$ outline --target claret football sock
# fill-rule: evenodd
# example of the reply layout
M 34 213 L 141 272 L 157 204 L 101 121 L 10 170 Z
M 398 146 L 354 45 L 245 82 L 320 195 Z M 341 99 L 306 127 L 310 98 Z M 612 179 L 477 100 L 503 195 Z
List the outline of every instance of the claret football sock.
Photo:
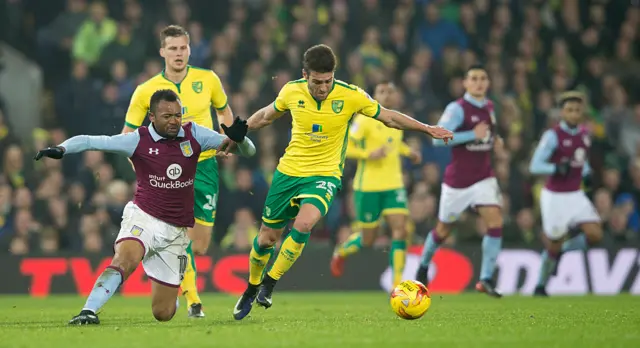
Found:
M 283 274 L 287 272 L 295 262 L 300 255 L 310 236 L 310 232 L 301 232 L 294 228 L 293 228 L 281 246 L 280 251 L 271 269 L 268 273 L 269 276 L 275 280 L 279 280 Z
M 91 292 L 82 310 L 89 310 L 95 314 L 113 295 L 124 280 L 124 271 L 117 267 L 109 265 L 97 279 Z
M 271 258 L 274 254 L 274 247 L 263 247 L 259 246 L 258 241 L 258 237 L 256 236 L 253 241 L 253 245 L 249 257 L 249 261 L 250 265 L 249 270 L 249 284 L 254 285 L 259 285 L 261 282 L 267 266 Z
M 501 250 L 502 244 L 502 228 L 490 228 L 487 232 L 483 239 L 482 246 L 482 260 L 480 276 L 480 280 L 492 280 L 495 269 L 497 258 Z
M 187 307 L 189 307 L 193 304 L 198 304 L 202 302 L 198 294 L 197 285 L 196 278 L 197 280 L 197 274 L 195 261 L 194 256 L 192 249 L 192 242 L 190 242 L 187 248 L 187 256 L 188 260 L 184 275 L 183 281 L 181 283 L 182 294 L 184 295 L 187 301 Z
M 347 257 L 358 252 L 362 247 L 362 232 L 355 232 L 349 236 L 349 238 L 336 249 L 336 254 L 341 257 Z
M 406 244 L 406 240 L 393 240 L 391 244 L 390 257 L 390 264 L 393 274 L 392 278 L 394 286 L 401 282 L 405 265 L 407 242 Z

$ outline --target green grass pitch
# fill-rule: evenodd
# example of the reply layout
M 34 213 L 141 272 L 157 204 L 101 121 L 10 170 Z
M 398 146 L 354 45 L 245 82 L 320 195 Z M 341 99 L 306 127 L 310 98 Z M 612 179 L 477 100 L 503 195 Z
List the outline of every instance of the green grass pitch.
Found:
M 434 295 L 430 311 L 420 320 L 406 321 L 396 317 L 389 308 L 387 295 L 379 292 L 349 293 L 275 293 L 273 308 L 266 310 L 255 306 L 251 316 L 240 322 L 234 321 L 230 313 L 237 298 L 221 294 L 204 296 L 206 319 L 187 319 L 183 298 L 179 312 L 171 322 L 157 323 L 151 315 L 149 298 L 113 298 L 100 315 L 101 326 L 70 327 L 65 324 L 83 305 L 84 299 L 73 296 L 56 296 L 43 299 L 7 296 L 0 296 L 0 347 L 22 348 L 31 347 L 64 348 L 75 347 L 97 348 L 132 347 L 194 348 L 199 347 L 240 347 L 263 348 L 274 347 L 329 348 L 352 347 L 408 347 L 510 347 L 632 347 L 640 343 L 640 297 L 625 295 L 610 297 L 554 297 L 547 299 L 523 297 L 508 297 L 496 300 L 480 294 L 450 295 Z

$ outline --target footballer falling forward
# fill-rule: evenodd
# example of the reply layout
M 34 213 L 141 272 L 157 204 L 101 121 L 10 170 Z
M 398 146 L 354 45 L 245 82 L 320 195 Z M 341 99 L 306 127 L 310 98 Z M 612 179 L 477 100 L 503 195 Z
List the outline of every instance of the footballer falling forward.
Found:
M 233 309 L 234 318 L 240 320 L 247 316 L 251 310 L 254 301 L 266 308 L 271 307 L 273 289 L 277 282 L 291 267 L 300 255 L 308 240 L 313 227 L 328 211 L 335 196 L 341 188 L 341 179 L 346 154 L 349 128 L 354 113 L 373 118 L 392 128 L 420 131 L 445 141 L 451 140 L 452 134 L 443 128 L 424 124 L 406 115 L 385 108 L 359 88 L 335 79 L 336 57 L 327 45 L 316 45 L 306 51 L 303 58 L 303 78 L 286 84 L 282 89 L 274 102 L 253 114 L 247 121 L 249 130 L 256 130 L 269 125 L 288 110 L 292 116 L 292 136 L 284 155 L 280 160 L 265 202 L 260 231 L 254 241 L 249 257 L 249 277 L 247 287 Z M 274 246 L 280 238 L 284 228 L 293 219 L 293 229 L 284 241 L 270 270 L 265 274 L 266 267 L 274 253 Z
M 191 122 L 182 125 L 181 103 L 177 94 L 170 90 L 157 90 L 150 98 L 149 118 L 151 122 L 150 127 L 139 127 L 136 131 L 114 136 L 77 136 L 69 139 L 57 146 L 40 150 L 34 160 L 44 157 L 60 159 L 67 155 L 92 150 L 111 152 L 128 156 L 135 166 L 137 187 L 134 199 L 125 206 L 121 227 L 114 245 L 115 254 L 109 266 L 100 274 L 80 313 L 70 320 L 69 325 L 99 324 L 98 312 L 141 263 L 147 276 L 151 280 L 152 312 L 157 321 L 167 321 L 172 319 L 177 309 L 178 288 L 188 263 L 186 252 L 189 240 L 185 231 L 194 224 L 194 192 L 193 187 L 200 153 L 212 149 L 222 149 L 229 146 L 232 140 L 238 144 L 237 153 L 249 156 L 255 154 L 255 146 L 245 137 L 247 130 L 246 122 L 238 119 L 227 130 L 228 137 Z
M 233 121 L 232 111 L 228 105 L 226 95 L 219 77 L 211 70 L 189 66 L 188 62 L 190 54 L 189 33 L 181 26 L 172 25 L 163 29 L 160 35 L 160 55 L 165 59 L 165 70 L 137 87 L 132 97 L 126 116 L 123 133 L 131 132 L 141 126 L 150 108 L 149 97 L 158 89 L 170 89 L 179 95 L 182 101 L 183 122 L 193 122 L 209 129 L 213 129 L 211 107 L 215 107 L 219 124 L 231 125 Z M 196 285 L 196 267 L 194 255 L 204 255 L 209 247 L 215 218 L 218 195 L 218 167 L 215 150 L 208 150 L 200 155 L 194 184 L 195 196 L 194 211 L 195 225 L 187 231 L 191 242 L 188 249 L 188 264 L 181 287 L 187 303 L 189 317 L 205 317 Z

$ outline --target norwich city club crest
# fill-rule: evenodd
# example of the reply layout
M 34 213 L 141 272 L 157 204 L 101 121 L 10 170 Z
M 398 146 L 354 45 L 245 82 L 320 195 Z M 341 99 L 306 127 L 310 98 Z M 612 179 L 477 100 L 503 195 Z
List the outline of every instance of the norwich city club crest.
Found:
M 344 101 L 342 100 L 333 100 L 331 106 L 332 104 L 332 109 L 336 114 L 341 112 L 343 109 L 344 105 Z
M 202 81 L 196 81 L 192 83 L 192 87 L 193 91 L 197 93 L 201 93 L 203 89 L 203 85 Z
M 180 143 L 180 148 L 182 152 L 185 157 L 191 157 L 193 154 L 193 149 L 192 149 L 190 141 L 185 141 Z

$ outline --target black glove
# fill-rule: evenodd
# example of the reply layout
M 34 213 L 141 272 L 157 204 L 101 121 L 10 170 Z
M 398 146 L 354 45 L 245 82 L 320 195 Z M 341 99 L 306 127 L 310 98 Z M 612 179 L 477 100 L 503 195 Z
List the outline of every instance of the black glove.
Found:
M 225 134 L 234 142 L 239 143 L 243 141 L 248 131 L 248 126 L 246 121 L 240 119 L 237 115 L 232 125 L 228 128 L 225 124 L 221 124 L 222 129 L 223 129 Z
M 60 159 L 64 156 L 65 149 L 59 146 L 55 146 L 57 147 L 49 147 L 41 150 L 35 155 L 34 160 L 38 161 L 39 160 L 43 157 L 47 157 L 55 159 Z
M 560 176 L 565 177 L 567 176 L 570 170 L 570 160 L 566 159 L 557 164 L 556 165 L 555 174 Z

